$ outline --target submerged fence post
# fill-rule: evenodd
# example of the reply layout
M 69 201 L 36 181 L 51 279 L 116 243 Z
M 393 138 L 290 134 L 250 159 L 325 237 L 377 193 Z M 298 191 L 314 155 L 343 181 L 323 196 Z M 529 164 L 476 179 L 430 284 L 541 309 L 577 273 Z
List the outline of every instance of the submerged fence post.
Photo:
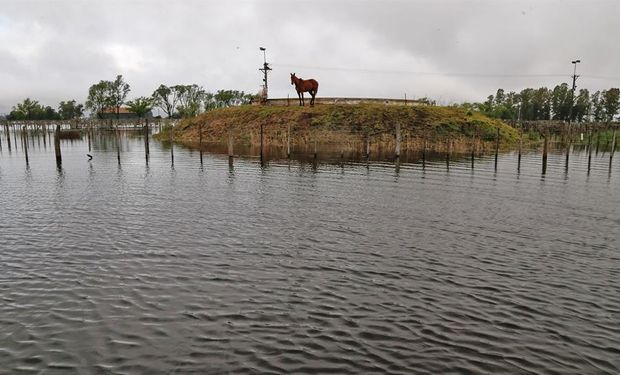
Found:
M 314 158 L 316 161 L 317 157 L 317 136 L 315 132 L 314 137 Z
M 521 163 L 522 155 L 523 136 L 523 128 L 521 125 L 520 132 L 519 144 L 518 153 L 518 161 L 517 172 L 520 172 Z
M 401 149 L 401 130 L 400 123 L 398 122 L 396 123 L 395 134 L 395 158 L 399 158 L 400 157 Z
M 16 123 L 13 127 L 14 143 L 16 151 L 18 150 L 17 137 L 17 126 Z
M 229 164 L 232 165 L 234 156 L 233 143 L 233 139 L 232 132 L 229 128 L 228 135 L 228 152 Z
M 497 131 L 496 145 L 495 152 L 495 170 L 497 170 L 498 164 L 498 159 L 500 140 L 500 129 L 498 126 Z
M 199 150 L 200 160 L 201 166 L 203 163 L 203 141 L 202 126 L 203 128 L 202 122 L 200 122 L 199 127 Z
M 261 122 L 260 127 L 260 158 L 261 166 L 264 162 L 264 158 L 263 143 L 263 125 Z
M 611 174 L 612 163 L 614 155 L 616 142 L 616 129 L 614 129 L 612 137 L 612 143 L 610 152 L 609 171 Z
M 567 146 L 565 160 L 565 169 L 568 173 L 569 165 L 569 161 L 570 151 L 572 143 L 572 133 L 571 129 L 570 118 L 569 121 L 567 131 Z
M 28 127 L 24 126 L 22 131 L 23 145 L 25 156 L 26 163 L 27 167 L 29 165 L 28 150 L 28 135 L 27 128 Z
M 291 126 L 289 122 L 287 129 L 287 158 L 290 159 L 291 155 Z
M 366 133 L 365 143 L 366 147 L 366 158 L 368 162 L 370 155 L 370 134 L 368 133 Z
M 120 135 L 118 127 L 118 123 L 115 128 L 115 136 L 117 153 L 117 157 L 118 165 L 122 164 L 121 163 L 120 150 Z
M 425 167 L 426 158 L 427 148 L 427 139 L 425 135 L 424 140 L 423 150 L 422 157 L 422 163 L 424 169 Z
M 145 154 L 146 160 L 148 163 L 148 159 L 150 154 L 149 135 L 149 123 L 148 118 L 145 118 L 145 125 L 144 129 L 145 135 Z
M 590 127 L 589 131 L 588 140 L 588 163 L 587 170 L 588 174 L 589 174 L 591 170 L 592 150 L 592 130 Z
M 5 127 L 7 142 L 9 152 L 11 152 L 11 143 L 9 127 L 8 122 L 5 123 Z
M 542 175 L 546 174 L 547 167 L 548 149 L 548 140 L 549 134 L 548 130 L 546 130 L 544 136 L 543 134 L 544 140 L 543 152 L 542 161 Z
M 55 154 L 57 167 L 60 167 L 62 163 L 61 151 L 60 146 L 60 127 L 59 123 L 56 127 L 54 139 Z
M 449 136 L 446 142 L 446 166 L 449 171 L 450 163 L 450 156 L 451 148 L 450 139 Z
M 474 169 L 475 161 L 475 154 L 476 146 L 475 131 L 472 135 L 471 152 L 471 168 Z
M 170 130 L 169 134 L 169 138 L 171 151 L 171 163 L 174 164 L 174 125 L 173 125 Z

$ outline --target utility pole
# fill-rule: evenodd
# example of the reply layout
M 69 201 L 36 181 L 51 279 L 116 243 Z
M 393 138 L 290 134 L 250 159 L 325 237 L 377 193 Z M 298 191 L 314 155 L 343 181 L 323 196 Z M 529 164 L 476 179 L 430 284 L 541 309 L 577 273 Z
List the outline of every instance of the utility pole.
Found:
M 571 62 L 574 66 L 574 73 L 572 77 L 573 81 L 572 80 L 571 98 L 569 110 L 568 122 L 570 128 L 570 124 L 572 117 L 573 105 L 576 87 L 576 81 L 579 76 L 580 75 L 576 75 L 576 70 L 577 64 L 581 62 L 580 60 L 575 60 Z
M 574 66 L 574 72 L 572 77 L 573 81 L 572 85 L 569 111 L 568 120 L 568 130 L 567 128 L 568 136 L 568 144 L 566 154 L 566 161 L 565 166 L 567 172 L 568 170 L 568 166 L 570 150 L 572 141 L 571 134 L 571 125 L 572 115 L 574 103 L 574 99 L 576 87 L 576 80 L 580 76 L 576 75 L 576 70 L 577 64 L 582 62 L 578 59 L 571 62 Z
M 263 67 L 258 71 L 262 71 L 264 75 L 263 82 L 264 82 L 263 89 L 262 101 L 265 103 L 268 97 L 268 72 L 272 70 L 266 60 L 266 48 L 262 47 L 258 48 L 262 51 L 263 51 L 264 56 L 264 60 Z

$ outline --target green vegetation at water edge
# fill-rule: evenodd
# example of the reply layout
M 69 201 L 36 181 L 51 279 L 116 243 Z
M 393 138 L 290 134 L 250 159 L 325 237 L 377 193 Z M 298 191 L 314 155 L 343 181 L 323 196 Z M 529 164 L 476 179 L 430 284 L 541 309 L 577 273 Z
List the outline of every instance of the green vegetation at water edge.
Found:
M 214 110 L 193 118 L 184 120 L 174 129 L 176 141 L 194 142 L 198 140 L 200 128 L 204 141 L 224 141 L 230 131 L 234 132 L 237 138 L 243 138 L 244 134 L 256 134 L 262 125 L 266 133 L 281 132 L 291 126 L 297 135 L 311 134 L 321 134 L 321 142 L 332 140 L 338 141 L 338 137 L 345 135 L 362 137 L 368 134 L 372 136 L 389 135 L 391 138 L 398 123 L 403 134 L 433 142 L 443 142 L 448 139 L 468 139 L 475 137 L 484 141 L 495 141 L 499 129 L 502 144 L 516 143 L 518 133 L 515 129 L 500 120 L 492 119 L 480 113 L 453 107 L 382 105 L 373 104 L 318 105 L 314 107 L 284 106 L 241 106 Z M 161 135 L 165 140 L 168 135 Z

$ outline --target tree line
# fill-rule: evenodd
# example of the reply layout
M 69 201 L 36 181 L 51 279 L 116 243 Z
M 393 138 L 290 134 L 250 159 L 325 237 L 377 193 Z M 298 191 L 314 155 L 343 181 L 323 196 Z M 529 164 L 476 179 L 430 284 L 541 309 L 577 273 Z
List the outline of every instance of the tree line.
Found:
M 6 116 L 7 120 L 69 120 L 82 117 L 84 113 L 84 107 L 82 104 L 78 104 L 75 100 L 63 101 L 59 102 L 58 110 L 49 106 L 44 106 L 37 101 L 27 98 L 13 107 L 11 112 Z
M 589 89 L 581 89 L 574 93 L 567 83 L 563 83 L 554 87 L 553 90 L 543 87 L 537 89 L 527 88 L 517 93 L 512 91 L 507 93 L 502 89 L 498 89 L 495 95 L 489 95 L 486 101 L 479 103 L 465 103 L 461 105 L 467 109 L 479 111 L 491 117 L 507 120 L 548 120 L 573 121 L 581 122 L 585 121 L 610 122 L 620 113 L 620 88 L 611 88 L 590 94 Z
M 126 105 L 129 110 L 135 113 L 142 118 L 155 107 L 159 107 L 168 118 L 180 118 L 193 117 L 203 112 L 216 108 L 238 105 L 249 104 L 255 99 L 255 95 L 247 94 L 242 91 L 232 90 L 219 90 L 215 93 L 209 93 L 203 87 L 196 84 L 167 86 L 162 84 L 156 89 L 150 97 L 139 97 L 128 101 L 127 97 L 131 87 L 123 79 L 122 75 L 118 75 L 114 81 L 102 81 L 89 87 L 88 97 L 85 106 L 94 116 L 101 117 L 105 110 L 114 109 L 118 117 L 121 106 Z
M 160 108 L 167 117 L 174 118 L 183 118 L 196 116 L 200 113 L 218 108 L 248 104 L 257 99 L 257 95 L 248 94 L 242 91 L 234 90 L 219 90 L 213 94 L 197 84 L 169 86 L 162 84 L 148 97 L 143 96 L 128 100 L 131 89 L 129 84 L 123 79 L 122 75 L 118 75 L 114 80 L 103 80 L 90 86 L 86 102 L 82 105 L 75 100 L 61 101 L 57 109 L 47 106 L 41 105 L 38 101 L 28 98 L 12 107 L 12 111 L 6 116 L 6 120 L 69 120 L 83 117 L 86 110 L 90 111 L 91 117 L 102 118 L 104 113 L 115 113 L 119 118 L 121 108 L 125 106 L 130 111 L 134 113 L 140 118 L 144 117 L 155 108 Z

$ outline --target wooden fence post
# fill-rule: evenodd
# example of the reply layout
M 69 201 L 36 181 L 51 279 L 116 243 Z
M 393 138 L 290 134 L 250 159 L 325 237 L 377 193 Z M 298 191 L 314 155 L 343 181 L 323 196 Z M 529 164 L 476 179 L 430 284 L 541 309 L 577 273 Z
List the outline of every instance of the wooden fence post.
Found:
M 57 166 L 60 167 L 62 163 L 61 151 L 60 144 L 60 126 L 59 123 L 56 127 L 54 141 L 55 152 L 56 162 Z
M 317 157 L 317 136 L 315 131 L 314 138 L 314 158 L 316 161 Z
M 118 126 L 118 124 L 117 124 L 114 131 L 115 135 L 116 145 L 117 153 L 117 157 L 118 165 L 122 164 L 121 163 L 120 150 L 120 136 Z
M 291 126 L 289 122 L 287 129 L 287 158 L 290 159 L 291 155 Z
M 149 122 L 148 118 L 145 118 L 145 125 L 144 129 L 145 141 L 145 154 L 146 160 L 148 163 L 148 159 L 150 154 L 149 135 Z
M 542 174 L 545 175 L 547 170 L 548 147 L 548 143 L 549 133 L 548 128 L 546 131 L 545 129 L 544 140 L 543 152 L 542 161 Z
M 570 151 L 572 144 L 572 133 L 571 129 L 570 118 L 569 120 L 567 132 L 567 146 L 565 160 L 565 170 L 568 171 L 569 165 L 569 161 Z
M 264 164 L 264 160 L 263 141 L 263 125 L 261 122 L 260 127 L 260 159 L 261 165 Z
M 228 132 L 228 151 L 229 163 L 232 164 L 234 156 L 233 143 L 233 138 L 231 129 L 229 129 Z
M 518 166 L 517 171 L 520 172 L 521 163 L 522 155 L 523 136 L 523 128 L 521 125 L 520 132 L 519 144 L 518 153 Z
M 500 136 L 501 134 L 500 129 L 498 126 L 497 131 L 496 145 L 495 154 L 495 170 L 497 170 L 498 164 L 498 159 L 500 140 Z
M 612 143 L 610 152 L 609 171 L 611 174 L 612 163 L 614 155 L 616 142 L 616 129 L 614 129 L 612 137 Z
M 27 128 L 28 127 L 24 126 L 22 132 L 23 143 L 23 147 L 25 155 L 26 164 L 27 166 L 29 165 L 28 148 L 28 133 Z
M 200 160 L 200 164 L 203 165 L 203 138 L 202 129 L 203 127 L 202 120 L 199 125 L 199 150 Z
M 169 137 L 171 152 L 171 162 L 173 166 L 174 164 L 174 125 L 170 128 Z
M 11 144 L 10 133 L 9 129 L 8 121 L 5 123 L 5 127 L 7 142 L 9 152 L 11 152 Z
M 400 123 L 398 122 L 396 123 L 395 134 L 395 158 L 399 158 L 400 157 L 401 149 L 401 130 Z
M 472 135 L 471 148 L 471 168 L 474 169 L 475 161 L 475 154 L 476 146 L 475 131 Z
M 427 139 L 425 134 L 424 141 L 422 157 L 422 160 L 423 168 L 425 168 L 426 157 L 427 149 Z
M 450 155 L 451 149 L 450 138 L 449 136 L 446 142 L 446 166 L 449 171 L 450 165 Z

